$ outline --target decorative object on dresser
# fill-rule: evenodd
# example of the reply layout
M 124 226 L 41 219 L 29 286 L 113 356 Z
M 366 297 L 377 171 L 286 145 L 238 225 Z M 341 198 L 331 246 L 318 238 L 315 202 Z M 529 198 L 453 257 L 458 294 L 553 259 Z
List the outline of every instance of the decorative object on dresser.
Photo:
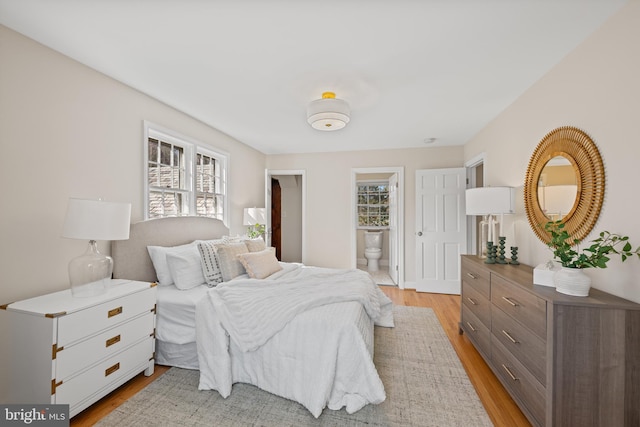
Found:
M 633 250 L 628 237 L 606 231 L 600 233 L 598 238 L 591 241 L 591 245 L 581 250 L 577 247 L 581 240 L 572 238 L 565 228 L 565 224 L 561 221 L 550 221 L 545 224 L 545 231 L 549 232 L 551 236 L 548 246 L 552 249 L 554 256 L 562 264 L 562 269 L 557 271 L 554 275 L 554 282 L 557 291 L 565 294 L 577 296 L 588 296 L 591 280 L 582 270 L 588 268 L 606 268 L 611 255 L 620 255 L 622 262 L 636 254 L 640 260 L 640 247 Z
M 503 236 L 503 230 L 504 214 L 513 214 L 515 211 L 515 189 L 511 187 L 478 187 L 465 190 L 465 197 L 466 215 L 484 216 L 480 224 L 478 244 L 478 257 L 483 258 L 489 256 L 494 243 L 498 242 L 499 238 Z M 495 261 L 500 263 L 504 263 L 504 241 L 503 243 L 500 254 Z M 499 234 L 496 234 L 496 222 L 493 216 L 497 214 L 501 216 L 499 224 Z
M 520 264 L 518 260 L 518 247 L 516 246 L 511 246 L 511 259 L 509 262 L 509 264 L 514 265 L 518 265 Z
M 71 198 L 69 201 L 63 231 L 63 237 L 76 239 L 89 240 L 89 244 L 85 253 L 71 260 L 68 267 L 71 289 L 73 297 L 88 297 L 97 295 L 104 292 L 113 272 L 113 261 L 111 257 L 101 254 L 97 247 L 97 240 L 126 240 L 129 236 L 130 215 L 131 207 L 130 203 L 121 203 Z
M 69 404 L 72 417 L 142 371 L 148 376 L 154 372 L 156 284 L 126 280 L 113 280 L 105 292 L 97 296 L 78 299 L 73 297 L 70 289 L 0 306 L 0 358 L 3 362 L 0 366 L 0 402 L 7 404 Z
M 557 293 L 554 289 L 532 285 L 533 268 L 522 264 L 517 266 L 487 265 L 476 257 L 463 255 L 461 263 L 462 295 L 460 332 L 467 336 L 534 426 L 636 426 L 640 424 L 640 378 L 637 374 L 640 370 L 640 305 L 595 289 L 584 299 Z

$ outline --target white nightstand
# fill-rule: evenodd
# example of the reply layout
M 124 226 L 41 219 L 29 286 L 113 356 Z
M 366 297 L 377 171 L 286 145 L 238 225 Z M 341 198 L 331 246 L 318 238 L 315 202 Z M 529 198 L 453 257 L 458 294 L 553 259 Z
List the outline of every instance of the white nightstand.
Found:
M 156 284 L 125 280 L 112 280 L 107 292 L 99 296 L 84 298 L 73 298 L 70 289 L 5 305 L 0 308 L 0 402 L 23 404 L 70 404 L 70 417 L 76 414 L 124 383 L 142 371 L 149 377 L 154 370 Z

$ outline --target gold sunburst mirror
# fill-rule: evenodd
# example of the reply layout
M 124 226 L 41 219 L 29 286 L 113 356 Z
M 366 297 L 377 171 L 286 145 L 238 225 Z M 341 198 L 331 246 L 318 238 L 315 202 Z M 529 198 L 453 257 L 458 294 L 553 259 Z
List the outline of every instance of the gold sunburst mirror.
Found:
M 604 200 L 605 188 L 605 172 L 603 162 L 596 145 L 586 133 L 574 127 L 566 126 L 552 130 L 540 141 L 531 158 L 527 169 L 524 189 L 525 207 L 529 223 L 537 236 L 545 243 L 550 242 L 550 236 L 543 226 L 549 221 L 562 220 L 565 224 L 565 228 L 574 239 L 582 240 L 591 232 L 598 218 Z

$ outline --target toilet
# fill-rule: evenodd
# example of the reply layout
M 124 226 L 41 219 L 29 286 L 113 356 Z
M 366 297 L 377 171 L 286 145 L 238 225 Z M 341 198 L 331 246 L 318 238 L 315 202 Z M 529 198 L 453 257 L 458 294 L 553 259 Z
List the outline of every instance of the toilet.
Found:
M 373 272 L 379 270 L 379 264 L 378 260 L 382 257 L 382 239 L 383 235 L 382 231 L 370 231 L 366 230 L 364 233 L 365 249 L 364 255 L 367 260 L 368 270 Z

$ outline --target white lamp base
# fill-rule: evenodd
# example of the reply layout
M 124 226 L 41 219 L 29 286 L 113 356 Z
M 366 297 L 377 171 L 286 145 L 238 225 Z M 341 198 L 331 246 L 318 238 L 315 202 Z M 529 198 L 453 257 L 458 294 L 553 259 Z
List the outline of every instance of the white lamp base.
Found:
M 87 250 L 84 254 L 71 260 L 68 267 L 72 295 L 75 297 L 91 297 L 104 293 L 111 278 L 113 270 L 113 261 L 111 257 L 99 253 L 96 240 L 91 240 Z

